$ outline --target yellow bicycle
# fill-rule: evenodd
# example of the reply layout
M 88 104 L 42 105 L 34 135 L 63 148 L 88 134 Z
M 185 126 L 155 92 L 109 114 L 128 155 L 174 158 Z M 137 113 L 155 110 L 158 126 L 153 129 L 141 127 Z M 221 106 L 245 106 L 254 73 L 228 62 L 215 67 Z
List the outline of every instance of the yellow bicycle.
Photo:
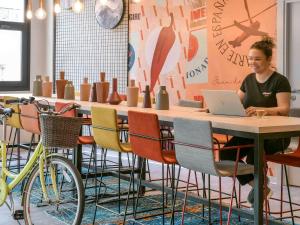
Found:
M 16 219 L 24 219 L 26 225 L 59 224 L 68 224 L 77 225 L 81 224 L 82 217 L 84 209 L 84 190 L 81 175 L 71 161 L 60 154 L 52 152 L 53 147 L 75 147 L 81 124 L 81 118 L 69 118 L 58 116 L 68 111 L 79 107 L 79 105 L 73 104 L 68 105 L 59 112 L 52 112 L 48 106 L 46 112 L 39 102 L 32 99 L 19 99 L 17 104 L 34 104 L 37 108 L 40 114 L 40 119 L 42 130 L 42 135 L 41 139 L 37 145 L 32 156 L 21 171 L 17 174 L 7 169 L 7 145 L 4 141 L 0 141 L 0 158 L 2 159 L 0 171 L 0 206 L 6 204 Z M 22 191 L 22 197 L 21 204 L 24 210 L 15 210 L 12 195 L 13 190 L 24 180 L 25 185 Z M 10 117 L 13 113 L 13 109 L 4 107 L 0 105 L 0 113 L 1 119 L 5 121 L 5 118 Z M 64 137 L 64 135 L 69 135 L 73 133 L 73 143 L 70 143 L 69 136 Z M 67 145 L 59 142 L 64 139 L 68 141 Z M 6 201 L 9 196 L 10 204 Z M 60 135 L 58 139 L 56 135 Z M 62 144 L 64 146 L 57 146 Z M 48 216 L 47 220 L 44 219 Z

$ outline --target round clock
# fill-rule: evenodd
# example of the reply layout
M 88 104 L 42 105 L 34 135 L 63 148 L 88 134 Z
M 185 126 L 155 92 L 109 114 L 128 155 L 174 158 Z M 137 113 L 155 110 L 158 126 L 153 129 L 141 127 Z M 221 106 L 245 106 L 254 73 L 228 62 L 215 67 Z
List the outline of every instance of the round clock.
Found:
M 107 29 L 111 29 L 117 26 L 120 21 L 122 18 L 124 7 L 123 0 L 96 0 L 95 7 L 95 13 L 96 19 L 99 25 L 104 28 Z
M 61 5 L 61 8 L 64 9 L 72 9 L 73 3 L 74 5 L 75 0 L 62 0 L 60 1 Z

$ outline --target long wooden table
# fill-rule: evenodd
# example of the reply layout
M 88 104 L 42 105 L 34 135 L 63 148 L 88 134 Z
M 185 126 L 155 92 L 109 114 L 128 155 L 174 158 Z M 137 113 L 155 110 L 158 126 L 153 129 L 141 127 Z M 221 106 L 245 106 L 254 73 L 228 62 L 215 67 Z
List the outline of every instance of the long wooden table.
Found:
M 273 138 L 286 137 L 300 136 L 300 118 L 275 116 L 267 116 L 262 118 L 250 117 L 240 117 L 217 115 L 212 115 L 204 112 L 200 112 L 199 109 L 175 106 L 171 106 L 169 110 L 155 110 L 154 108 L 148 109 L 137 107 L 127 107 L 125 103 L 121 103 L 120 105 L 113 105 L 87 102 L 77 101 L 73 101 L 81 105 L 81 112 L 86 113 L 90 113 L 91 106 L 107 107 L 116 109 L 119 115 L 123 116 L 127 116 L 129 110 L 156 113 L 161 121 L 172 123 L 175 117 L 182 117 L 197 120 L 207 120 L 212 121 L 213 131 L 217 133 L 254 139 L 255 145 L 254 155 L 255 159 L 254 165 L 255 165 L 254 179 L 255 183 L 254 202 L 254 224 L 263 224 L 263 154 L 264 140 Z M 53 105 L 56 101 L 63 102 L 71 102 L 68 100 L 57 99 L 51 98 L 46 99 Z M 23 94 L 17 94 L 16 97 L 27 97 Z

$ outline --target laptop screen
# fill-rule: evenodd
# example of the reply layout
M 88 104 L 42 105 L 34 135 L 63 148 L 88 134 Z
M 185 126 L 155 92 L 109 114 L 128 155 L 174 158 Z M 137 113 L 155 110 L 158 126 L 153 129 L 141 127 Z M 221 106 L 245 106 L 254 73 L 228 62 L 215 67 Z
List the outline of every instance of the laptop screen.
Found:
M 203 93 L 204 99 L 207 105 L 210 112 L 210 113 L 220 115 L 241 116 L 246 116 L 246 112 L 236 91 L 228 90 L 203 90 Z

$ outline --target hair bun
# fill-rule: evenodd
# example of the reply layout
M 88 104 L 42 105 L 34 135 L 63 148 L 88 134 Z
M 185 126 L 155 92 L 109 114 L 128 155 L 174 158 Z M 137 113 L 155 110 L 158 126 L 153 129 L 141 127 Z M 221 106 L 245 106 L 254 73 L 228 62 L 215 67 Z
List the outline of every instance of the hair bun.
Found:
M 261 41 L 265 45 L 270 48 L 271 48 L 271 49 L 275 47 L 275 44 L 272 38 L 268 36 L 264 36 Z

